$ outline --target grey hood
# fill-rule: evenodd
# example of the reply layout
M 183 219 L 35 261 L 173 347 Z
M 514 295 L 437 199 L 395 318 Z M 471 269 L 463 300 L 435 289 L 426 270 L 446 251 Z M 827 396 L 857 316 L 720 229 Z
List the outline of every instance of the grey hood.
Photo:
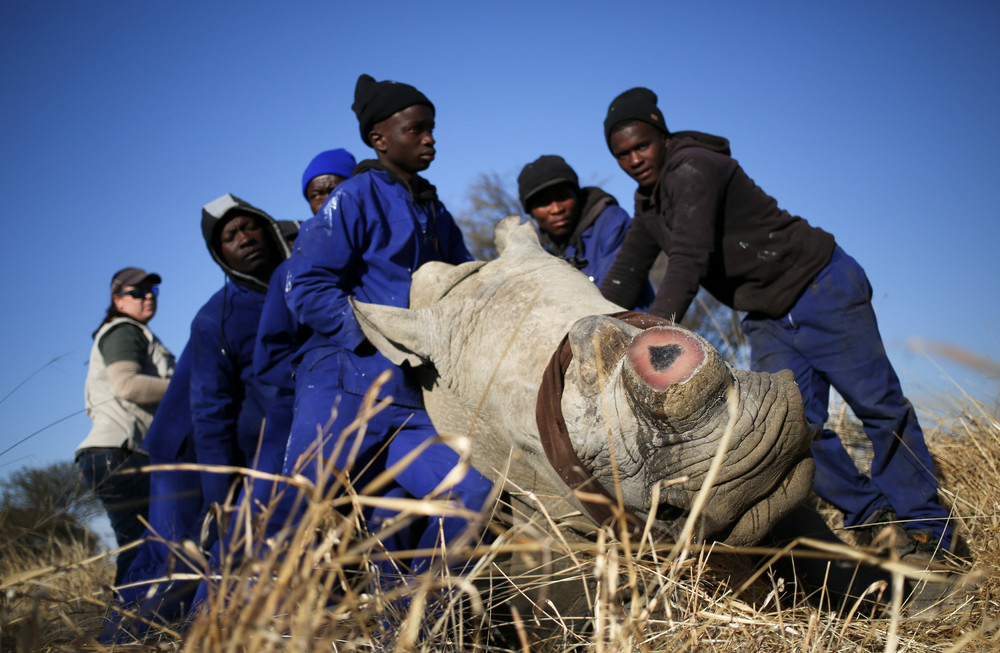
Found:
M 279 257 L 279 262 L 289 257 L 291 252 L 288 244 L 277 221 L 263 211 L 235 196 L 228 193 L 202 206 L 202 230 L 204 239 L 213 259 L 234 282 L 247 288 L 266 293 L 268 284 L 250 275 L 235 270 L 226 263 L 221 254 L 218 244 L 218 234 L 230 212 L 236 211 L 242 214 L 250 215 L 260 219 L 264 227 L 265 237 L 270 239 Z

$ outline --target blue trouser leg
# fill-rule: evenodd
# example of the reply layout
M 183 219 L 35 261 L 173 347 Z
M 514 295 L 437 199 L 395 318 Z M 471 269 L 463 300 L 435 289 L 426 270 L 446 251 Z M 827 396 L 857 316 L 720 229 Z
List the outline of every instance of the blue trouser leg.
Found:
M 871 479 L 860 473 L 835 433 L 826 430 L 812 447 L 817 469 L 814 491 L 843 511 L 846 526 L 859 525 L 877 509 L 892 508 L 908 528 L 929 528 L 939 535 L 944 534 L 944 546 L 950 546 L 951 528 L 946 526 L 947 513 L 937 500 L 937 484 L 933 463 L 911 404 L 905 399 L 897 377 L 885 353 L 870 300 L 872 291 L 862 268 L 838 247 L 827 267 L 820 272 L 786 316 L 775 320 L 746 317 L 743 326 L 751 345 L 751 367 L 756 371 L 776 372 L 781 369 L 791 369 L 799 385 L 808 419 L 820 425 L 826 420 L 830 385 L 837 390 L 861 421 L 874 449 Z
M 319 432 L 327 436 L 322 448 L 324 459 L 332 456 L 344 431 L 355 418 L 361 406 L 362 397 L 342 392 L 331 380 L 336 378 L 336 356 L 320 361 L 300 377 L 296 393 L 296 410 L 287 450 L 283 472 L 287 475 L 298 469 L 308 477 L 316 479 L 316 462 L 302 456 L 314 446 Z M 391 466 L 428 439 L 437 435 L 425 409 L 390 405 L 369 421 L 355 453 L 355 433 L 350 434 L 333 463 L 339 470 L 348 470 L 354 487 L 359 490 L 384 469 Z M 411 497 L 422 498 L 431 493 L 458 462 L 459 456 L 444 443 L 433 443 L 416 460 L 396 475 L 395 484 L 383 492 L 401 488 Z M 450 517 L 432 520 L 422 533 L 399 533 L 393 541 L 413 541 L 419 546 L 431 546 L 443 535 L 447 543 L 468 527 L 468 520 Z M 479 511 L 493 485 L 471 468 L 463 480 L 450 490 L 449 495 L 471 511 Z M 281 522 L 287 518 L 292 501 L 285 501 L 285 509 L 276 512 L 275 518 Z M 337 405 L 336 418 L 331 422 L 331 409 Z
M 293 394 L 279 394 L 268 408 L 263 432 L 260 439 L 260 445 L 254 460 L 253 469 L 270 474 L 281 474 L 293 418 Z M 249 510 L 251 523 L 256 525 L 256 521 L 262 510 L 272 508 L 275 501 L 288 489 L 284 483 L 249 477 L 241 489 L 235 507 L 235 514 L 244 519 L 243 513 Z M 237 528 L 235 524 L 228 531 L 225 545 L 230 546 L 233 535 L 238 535 L 242 538 L 253 537 L 255 533 L 244 533 L 242 526 Z
M 252 537 L 254 546 L 259 546 L 279 529 L 278 525 L 271 526 L 273 520 L 262 526 L 257 521 L 262 510 L 277 512 L 287 518 L 292 511 L 291 505 L 282 503 L 283 498 L 294 498 L 294 490 L 280 481 L 274 482 L 257 478 L 251 478 L 242 486 L 235 502 L 234 520 L 230 523 L 225 535 L 212 545 L 209 560 L 217 572 L 225 556 L 241 556 L 244 540 Z M 281 474 L 293 413 L 293 396 L 289 393 L 277 395 L 268 407 L 259 449 L 254 457 L 253 469 L 274 474 Z M 200 583 L 192 604 L 197 607 L 207 599 L 208 584 Z M 263 527 L 263 533 L 246 532 L 244 525 L 245 511 L 249 511 L 251 528 Z
M 341 435 L 355 419 L 362 405 L 362 397 L 341 391 L 337 384 L 337 356 L 317 361 L 309 370 L 300 368 L 295 396 L 295 411 L 282 470 L 283 475 L 301 474 L 316 481 L 320 478 L 320 464 L 331 457 L 340 446 L 334 464 L 338 470 L 346 471 L 354 489 L 361 490 L 381 472 L 436 433 L 424 409 L 391 405 L 369 420 L 359 442 L 356 431 L 349 433 L 341 445 Z M 458 461 L 458 455 L 443 443 L 434 443 L 387 486 L 376 490 L 377 495 L 422 498 L 435 489 Z M 416 520 L 383 540 L 383 544 L 389 551 L 435 545 L 443 537 L 445 542 L 451 541 L 469 526 L 468 520 L 450 517 L 436 520 Z M 300 519 L 305 506 L 303 497 L 290 486 L 275 504 L 266 527 L 267 537 L 274 536 L 287 526 L 293 529 Z M 492 488 L 492 483 L 471 469 L 466 477 L 450 491 L 450 496 L 472 511 L 479 511 Z M 395 516 L 391 510 L 368 511 L 371 529 L 376 532 L 382 522 Z M 204 583 L 199 590 L 196 605 L 208 595 Z M 422 569 L 428 561 L 417 561 Z
M 830 384 L 809 362 L 807 358 L 788 345 L 795 341 L 794 328 L 787 320 L 755 320 L 744 322 L 751 344 L 751 369 L 761 372 L 776 372 L 783 369 L 792 371 L 802 396 L 807 420 L 820 426 L 827 421 Z M 892 508 L 889 502 L 868 476 L 861 473 L 844 447 L 837 433 L 824 428 L 811 447 L 816 466 L 816 472 L 813 488 L 819 495 L 845 513 L 845 524 L 851 526 L 855 520 L 859 522 L 876 510 Z
M 165 577 L 173 569 L 180 572 L 192 571 L 184 562 L 177 560 L 169 543 L 178 543 L 185 539 L 198 540 L 199 517 L 202 513 L 201 477 L 198 472 L 171 470 L 152 472 L 150 478 L 149 529 L 144 534 L 148 539 L 141 544 L 123 579 L 123 584 L 144 583 L 119 590 L 119 599 L 122 605 L 145 618 L 170 623 L 182 617 L 186 608 L 190 605 L 195 586 L 189 582 L 172 582 L 160 583 L 153 588 L 153 596 L 146 598 L 152 587 L 146 582 Z M 116 610 L 109 616 L 98 639 L 105 643 L 129 641 L 132 636 L 120 631 L 121 617 Z M 151 453 L 149 463 L 154 464 L 196 462 L 192 444 L 189 439 L 179 448 L 176 460 L 159 458 Z M 128 631 L 135 635 L 148 631 L 148 626 L 139 620 L 128 625 Z
M 199 472 L 171 470 L 151 472 L 150 477 L 149 530 L 143 534 L 150 537 L 140 546 L 124 580 L 128 584 L 161 577 L 165 573 L 171 550 L 168 543 L 197 538 L 199 526 L 198 519 L 202 512 L 201 480 Z M 166 460 L 150 455 L 150 464 L 157 465 L 162 464 L 195 462 L 193 448 L 189 442 L 181 447 L 177 460 Z M 133 594 L 140 595 L 145 593 L 145 588 L 133 588 L 121 592 L 122 603 L 128 605 Z
M 429 496 L 459 462 L 459 456 L 452 448 L 441 442 L 431 444 L 410 464 L 397 473 L 395 477 L 396 483 L 412 497 L 419 498 Z M 437 432 L 425 410 L 393 406 L 391 410 L 396 413 L 395 422 L 407 422 L 398 431 L 389 444 L 386 465 L 392 466 L 425 441 L 436 436 Z M 492 483 L 471 466 L 462 479 L 439 497 L 457 502 L 461 507 L 474 512 L 481 510 L 492 489 Z M 432 516 L 427 525 L 417 536 L 416 548 L 427 549 L 454 541 L 470 526 L 468 518 Z M 418 573 L 424 570 L 430 562 L 426 557 L 413 560 L 413 572 Z
M 151 473 L 151 497 L 149 522 L 153 531 L 168 541 L 179 541 L 184 538 L 191 538 L 200 526 L 197 521 L 202 509 L 201 480 L 199 472 L 191 471 L 170 470 Z M 150 463 L 155 465 L 175 463 L 193 463 L 197 460 L 190 437 L 180 448 L 177 458 L 172 460 L 162 459 L 150 454 Z
M 336 370 L 328 369 L 321 360 L 309 373 L 300 374 L 294 400 L 295 408 L 281 469 L 282 476 L 290 476 L 300 473 L 315 481 L 323 459 L 332 454 L 344 430 L 353 422 L 361 406 L 361 397 L 340 392 L 329 380 L 336 378 Z M 286 488 L 275 505 L 266 528 L 266 533 L 269 538 L 287 526 L 293 527 L 298 521 L 304 508 L 304 500 L 294 488 Z M 363 459 L 367 452 L 380 441 L 370 424 L 358 455 Z M 351 443 L 346 443 L 335 465 L 342 470 Z M 336 357 L 331 357 L 329 364 L 336 364 Z M 351 473 L 358 474 L 356 465 Z
M 384 550 L 390 552 L 398 552 L 418 549 L 419 543 L 414 538 L 413 528 L 394 529 L 392 522 L 399 515 L 398 511 L 382 506 L 375 506 L 367 516 L 368 529 L 375 534 Z M 374 563 L 379 568 L 379 580 L 383 586 L 388 586 L 407 576 L 407 568 L 412 568 L 413 561 L 398 561 L 394 557 L 384 561 L 380 560 Z M 380 497 L 396 499 L 412 498 L 402 487 L 393 485 L 380 491 Z M 416 520 L 411 522 L 411 526 L 420 521 L 419 526 L 426 526 L 426 520 Z
M 280 473 L 282 469 L 285 453 L 294 415 L 294 395 L 290 392 L 278 393 L 272 401 L 267 410 L 265 423 L 254 467 L 259 470 L 271 473 Z

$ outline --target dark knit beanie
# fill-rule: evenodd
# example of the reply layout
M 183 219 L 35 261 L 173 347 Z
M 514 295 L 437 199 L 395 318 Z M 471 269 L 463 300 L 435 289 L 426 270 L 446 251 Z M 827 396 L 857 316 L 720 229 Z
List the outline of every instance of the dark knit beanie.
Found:
M 415 104 L 423 104 L 429 106 L 434 112 L 434 105 L 416 88 L 407 84 L 388 80 L 377 82 L 370 75 L 362 74 L 357 80 L 352 108 L 359 121 L 362 140 L 370 147 L 369 135 L 374 125 L 388 118 L 397 112 Z
M 277 220 L 278 227 L 283 237 L 290 243 L 296 239 L 299 233 L 301 225 L 300 221 L 294 220 Z
M 530 198 L 545 189 L 563 183 L 570 183 L 578 192 L 579 188 L 578 176 L 562 157 L 555 155 L 545 155 L 524 166 L 518 177 L 518 188 L 520 201 L 526 213 L 531 213 L 528 207 Z
M 606 142 L 610 142 L 610 136 L 615 126 L 623 122 L 631 120 L 638 120 L 652 125 L 669 137 L 670 133 L 666 125 L 663 115 L 657 105 L 657 96 L 653 91 L 642 87 L 635 87 L 624 92 L 617 96 L 610 105 L 604 123 Z
M 355 157 L 349 152 L 341 147 L 337 149 L 324 151 L 314 157 L 305 170 L 302 177 L 302 193 L 306 197 L 306 190 L 310 181 L 315 177 L 326 174 L 331 174 L 339 176 L 345 179 L 350 178 L 356 165 Z

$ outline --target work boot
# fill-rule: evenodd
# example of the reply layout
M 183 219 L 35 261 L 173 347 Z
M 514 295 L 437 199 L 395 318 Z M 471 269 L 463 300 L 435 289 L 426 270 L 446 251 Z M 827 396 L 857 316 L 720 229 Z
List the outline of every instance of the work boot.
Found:
M 874 548 L 878 552 L 887 552 L 893 549 L 899 558 L 912 554 L 916 549 L 916 543 L 903 528 L 896 515 L 891 509 L 878 509 L 867 518 L 863 524 L 853 529 L 855 541 L 858 546 Z
M 945 557 L 946 552 L 940 545 L 939 537 L 930 529 L 913 529 L 906 531 L 906 535 L 911 541 L 913 545 L 913 551 L 908 554 L 905 559 L 908 561 L 918 563 L 928 563 L 937 560 L 939 561 Z

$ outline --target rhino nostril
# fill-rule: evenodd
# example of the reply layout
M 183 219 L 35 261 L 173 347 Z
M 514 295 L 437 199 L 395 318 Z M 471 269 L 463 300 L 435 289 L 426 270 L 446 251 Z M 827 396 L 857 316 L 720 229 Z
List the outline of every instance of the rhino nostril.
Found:
M 672 522 L 678 520 L 687 515 L 687 510 L 667 503 L 661 503 L 658 507 L 656 513 L 656 518 L 661 521 Z
M 650 361 L 654 370 L 662 372 L 666 370 L 685 352 L 680 345 L 672 344 L 663 346 L 649 346 L 649 353 Z

